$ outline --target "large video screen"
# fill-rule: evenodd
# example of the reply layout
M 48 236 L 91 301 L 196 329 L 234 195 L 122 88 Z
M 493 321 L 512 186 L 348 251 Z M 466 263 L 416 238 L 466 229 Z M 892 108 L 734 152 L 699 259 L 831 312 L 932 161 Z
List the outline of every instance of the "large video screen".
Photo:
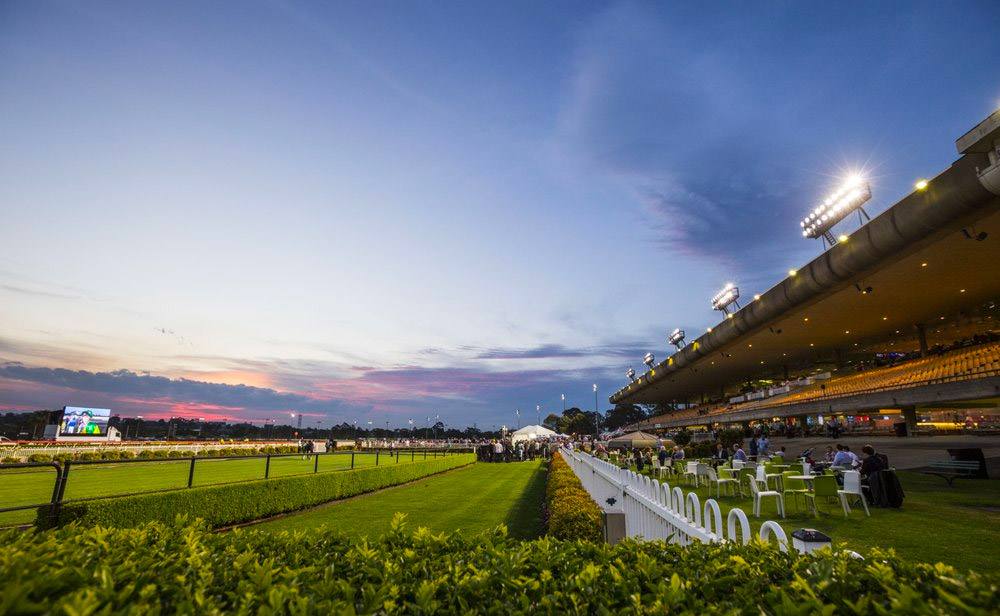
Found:
M 60 436 L 101 436 L 106 435 L 111 411 L 107 409 L 67 406 L 64 410 L 60 431 Z

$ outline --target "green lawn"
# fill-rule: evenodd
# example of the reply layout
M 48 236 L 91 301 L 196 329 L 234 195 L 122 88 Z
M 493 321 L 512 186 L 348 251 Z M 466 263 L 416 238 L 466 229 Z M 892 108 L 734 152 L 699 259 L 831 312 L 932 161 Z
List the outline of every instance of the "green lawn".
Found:
M 335 503 L 254 526 L 262 530 L 302 530 L 325 526 L 338 529 L 353 537 L 382 534 L 387 531 L 396 512 L 407 513 L 408 528 L 425 527 L 436 533 L 456 531 L 473 534 L 491 530 L 501 523 L 507 525 L 509 537 L 532 538 L 539 536 L 542 530 L 541 510 L 546 474 L 541 461 L 501 464 L 476 463 L 467 467 L 373 494 Z
M 838 500 L 818 499 L 819 519 L 806 509 L 804 499 L 800 498 L 798 508 L 790 495 L 786 500 L 786 518 L 781 520 L 773 498 L 766 499 L 761 518 L 757 521 L 752 514 L 752 499 L 726 496 L 716 499 L 722 509 L 724 525 L 729 510 L 734 507 L 741 507 L 750 519 L 752 529 L 758 533 L 761 521 L 768 519 L 778 521 L 788 534 L 799 528 L 813 528 L 830 535 L 835 545 L 843 543 L 850 549 L 858 551 L 871 547 L 893 548 L 904 558 L 926 562 L 943 562 L 954 566 L 982 571 L 994 571 L 997 563 L 997 544 L 1000 540 L 1000 480 L 956 480 L 951 488 L 944 479 L 915 472 L 900 471 L 898 475 L 906 496 L 901 509 L 871 509 L 871 517 L 867 518 L 861 506 L 853 507 L 849 518 L 845 518 Z M 709 493 L 705 486 L 695 490 L 703 504 Z M 680 483 L 686 495 L 691 486 Z M 671 486 L 677 485 L 674 479 L 666 479 Z
M 146 462 L 91 464 L 71 464 L 64 498 L 68 500 L 174 488 L 186 488 L 191 466 L 191 458 L 175 458 Z M 0 507 L 46 503 L 51 501 L 56 474 L 53 468 L 0 470 Z M 193 485 L 197 486 L 264 478 L 266 458 L 228 459 L 203 457 L 196 459 Z M 271 459 L 269 476 L 276 477 L 314 472 L 315 459 L 302 460 L 298 455 L 287 457 L 275 457 Z M 319 456 L 319 472 L 346 470 L 352 465 L 350 452 L 341 454 Z M 35 520 L 35 509 L 0 513 L 0 526 L 29 523 Z M 375 466 L 375 454 L 360 452 L 354 455 L 354 468 Z M 379 464 L 409 463 L 410 459 L 405 453 L 398 459 L 382 454 L 379 458 Z M 422 454 L 415 457 L 418 462 L 423 459 Z

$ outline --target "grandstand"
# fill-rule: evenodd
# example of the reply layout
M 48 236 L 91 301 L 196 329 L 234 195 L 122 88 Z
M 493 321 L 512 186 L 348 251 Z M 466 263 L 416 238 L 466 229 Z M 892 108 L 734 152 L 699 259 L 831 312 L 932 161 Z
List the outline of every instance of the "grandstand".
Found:
M 837 416 L 858 416 L 872 412 L 901 414 L 912 431 L 920 414 L 937 408 L 997 408 L 1000 395 L 1000 238 L 1000 110 L 956 142 L 961 157 L 948 168 L 804 266 L 759 295 L 610 397 L 613 404 L 657 404 L 679 408 L 640 423 L 646 429 L 739 424 L 786 418 L 811 422 Z

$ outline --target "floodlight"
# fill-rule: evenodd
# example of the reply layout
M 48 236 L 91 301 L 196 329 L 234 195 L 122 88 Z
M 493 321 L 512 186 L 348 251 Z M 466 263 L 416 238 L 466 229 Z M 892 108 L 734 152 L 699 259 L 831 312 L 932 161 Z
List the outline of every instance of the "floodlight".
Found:
M 652 368 L 655 362 L 654 354 L 650 352 L 645 355 L 643 362 L 647 367 Z
M 683 347 L 684 345 L 685 332 L 677 327 L 671 334 L 668 339 L 669 343 L 673 345 L 679 349 Z
M 626 373 L 626 375 L 630 380 L 631 382 L 635 382 L 635 372 L 633 368 L 629 367 Z
M 832 245 L 836 243 L 836 239 L 829 230 L 854 211 L 858 211 L 868 217 L 867 213 L 863 210 L 862 205 L 872 197 L 870 186 L 859 176 L 852 176 L 835 192 L 828 197 L 802 220 L 800 225 L 803 229 L 803 236 L 809 238 L 822 238 Z
M 928 187 L 928 182 L 925 180 L 918 180 L 920 181 L 916 182 L 915 187 L 918 190 L 924 190 Z
M 719 310 L 728 314 L 728 307 L 735 302 L 738 309 L 739 307 L 738 301 L 739 295 L 739 289 L 730 282 L 718 293 L 712 299 L 712 306 L 713 310 Z

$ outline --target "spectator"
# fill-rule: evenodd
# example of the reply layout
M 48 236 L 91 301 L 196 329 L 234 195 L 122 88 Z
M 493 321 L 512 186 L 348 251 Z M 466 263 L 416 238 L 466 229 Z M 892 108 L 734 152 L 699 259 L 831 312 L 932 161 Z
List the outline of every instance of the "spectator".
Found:
M 745 462 L 747 461 L 747 457 L 744 451 L 739 443 L 733 445 L 734 452 L 733 459 Z
M 767 456 L 769 443 L 766 434 L 761 436 L 758 442 L 758 453 L 760 457 Z
M 750 438 L 749 444 L 749 454 L 752 459 L 756 459 L 758 455 L 759 451 L 759 444 L 756 436 L 755 435 Z
M 661 445 L 658 452 L 658 459 L 661 466 L 666 466 L 666 461 L 669 455 L 665 447 Z
M 674 447 L 673 459 L 678 460 L 683 460 L 685 457 L 685 452 L 683 448 L 679 446 Z
M 878 454 L 871 445 L 866 445 L 861 449 L 865 457 L 861 464 L 860 473 L 863 481 L 867 482 L 868 477 L 872 474 L 888 468 L 888 458 L 883 454 Z
M 827 446 L 826 451 L 824 455 L 824 462 L 832 464 L 834 460 L 835 456 L 834 451 L 832 446 Z
M 728 454 L 723 445 L 719 443 L 716 450 L 713 455 L 713 459 L 718 465 L 728 459 Z
M 839 467 L 850 468 L 853 466 L 853 461 L 849 452 L 845 450 L 845 446 L 838 443 L 836 446 L 837 452 L 834 457 L 832 464 Z

